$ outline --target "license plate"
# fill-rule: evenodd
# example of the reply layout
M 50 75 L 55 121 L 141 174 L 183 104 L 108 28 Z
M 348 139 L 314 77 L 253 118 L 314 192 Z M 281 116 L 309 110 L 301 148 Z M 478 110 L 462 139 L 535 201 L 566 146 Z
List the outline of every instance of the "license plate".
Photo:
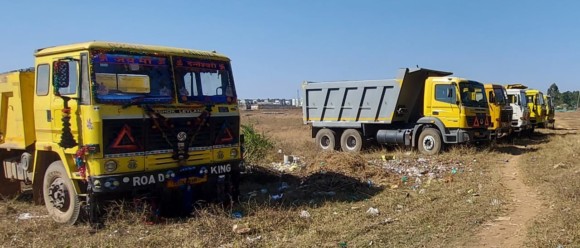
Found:
M 178 180 L 169 180 L 167 183 L 167 187 L 169 188 L 173 188 L 181 186 L 187 184 L 200 184 L 206 182 L 207 182 L 207 176 L 203 176 L 205 177 L 196 177 L 182 178 Z

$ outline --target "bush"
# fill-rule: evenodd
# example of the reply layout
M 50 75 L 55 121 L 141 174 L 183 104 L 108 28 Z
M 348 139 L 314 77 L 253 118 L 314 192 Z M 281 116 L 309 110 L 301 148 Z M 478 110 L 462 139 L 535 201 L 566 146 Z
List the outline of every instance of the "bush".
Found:
M 263 134 L 258 133 L 255 129 L 253 125 L 249 124 L 250 125 L 241 125 L 242 131 L 243 136 L 244 134 L 244 156 L 245 162 L 251 165 L 256 164 L 262 161 L 267 154 L 269 150 L 273 149 L 273 143 L 270 138 Z

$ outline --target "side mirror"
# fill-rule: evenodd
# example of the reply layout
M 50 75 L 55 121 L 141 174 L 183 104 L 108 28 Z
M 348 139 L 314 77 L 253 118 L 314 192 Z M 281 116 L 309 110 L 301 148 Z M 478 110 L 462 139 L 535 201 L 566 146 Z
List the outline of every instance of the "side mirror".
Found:
M 54 61 L 53 64 L 53 81 L 52 83 L 54 88 L 65 88 L 69 86 L 69 65 L 68 61 Z
M 489 96 L 488 102 L 493 103 L 497 102 L 495 100 L 495 96 L 493 92 L 491 92 L 490 91 Z

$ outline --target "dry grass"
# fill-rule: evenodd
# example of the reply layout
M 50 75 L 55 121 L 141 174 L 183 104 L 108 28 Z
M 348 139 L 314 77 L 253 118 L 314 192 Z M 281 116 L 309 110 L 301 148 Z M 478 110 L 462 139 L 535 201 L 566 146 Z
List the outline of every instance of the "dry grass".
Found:
M 108 218 L 105 228 L 91 235 L 88 224 L 66 227 L 55 225 L 47 217 L 16 221 L 19 214 L 28 212 L 34 215 L 45 215 L 44 206 L 33 206 L 28 199 L 0 202 L 0 244 L 9 247 L 38 247 L 71 246 L 108 247 L 112 246 L 131 247 L 174 246 L 183 247 L 334 247 L 345 244 L 351 247 L 369 246 L 382 247 L 444 247 L 462 243 L 472 237 L 482 224 L 506 212 L 506 192 L 501 183 L 498 166 L 505 162 L 514 150 L 509 143 L 494 149 L 478 150 L 472 147 L 454 147 L 444 154 L 426 159 L 415 153 L 397 149 L 378 149 L 360 154 L 332 153 L 317 153 L 311 138 L 309 127 L 302 124 L 300 110 L 290 110 L 275 115 L 256 111 L 242 112 L 242 123 L 253 123 L 256 129 L 270 136 L 277 145 L 261 166 L 252 167 L 251 173 L 244 174 L 242 189 L 244 197 L 241 203 L 232 209 L 225 209 L 219 206 L 208 206 L 198 209 L 191 218 L 183 220 L 169 219 L 160 224 L 147 225 L 141 212 L 118 208 L 121 213 Z M 282 149 L 282 153 L 299 156 L 302 164 L 292 172 L 282 172 L 271 164 L 283 161 L 277 149 Z M 423 163 L 430 165 L 424 175 L 420 176 L 420 184 L 414 177 L 388 169 L 386 165 L 409 169 Z M 247 233 L 239 234 L 231 230 L 235 224 L 242 230 L 248 226 Z M 436 168 L 443 168 L 430 179 L 426 175 Z M 377 216 L 366 212 L 370 207 L 380 210 Z M 244 216 L 240 219 L 232 217 L 232 212 L 239 212 Z M 300 218 L 301 211 L 307 211 L 311 217 Z M 283 193 L 282 199 L 275 200 L 271 197 Z M 381 160 L 384 154 L 389 161 Z
M 580 162 L 580 137 L 576 128 L 580 126 L 580 112 L 573 113 L 557 113 L 557 125 L 564 127 L 557 130 L 542 130 L 541 134 L 547 137 L 548 142 L 537 145 L 537 151 L 525 155 L 524 163 L 520 165 L 524 172 L 529 184 L 536 187 L 545 200 L 547 211 L 537 218 L 528 233 L 528 240 L 526 245 L 532 247 L 556 247 L 560 245 L 567 247 L 580 247 L 580 210 L 578 206 L 580 202 Z

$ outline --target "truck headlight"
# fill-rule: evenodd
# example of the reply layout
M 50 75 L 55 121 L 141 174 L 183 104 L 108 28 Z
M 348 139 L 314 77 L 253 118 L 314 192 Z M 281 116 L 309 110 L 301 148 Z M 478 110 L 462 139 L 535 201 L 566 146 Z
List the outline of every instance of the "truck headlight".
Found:
M 232 158 L 236 158 L 238 154 L 238 150 L 236 148 L 232 148 L 230 152 L 230 157 Z
M 105 163 L 105 171 L 110 173 L 113 172 L 117 169 L 117 162 L 113 160 L 110 160 Z

